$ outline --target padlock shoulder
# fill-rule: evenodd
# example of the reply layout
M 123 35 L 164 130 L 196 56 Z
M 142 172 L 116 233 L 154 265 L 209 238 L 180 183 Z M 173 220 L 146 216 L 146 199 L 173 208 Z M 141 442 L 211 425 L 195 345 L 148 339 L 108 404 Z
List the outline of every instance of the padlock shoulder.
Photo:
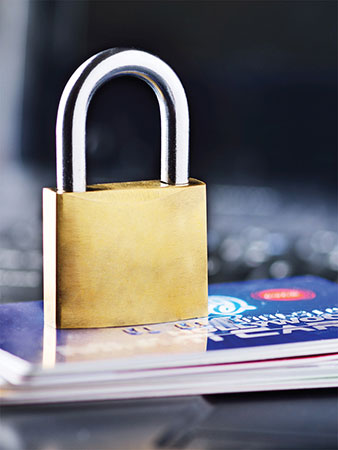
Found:
M 192 188 L 198 186 L 205 185 L 205 183 L 193 178 L 189 178 L 189 185 L 184 186 L 174 185 L 169 185 L 162 182 L 158 180 L 152 180 L 138 181 L 124 182 L 110 183 L 89 185 L 86 192 L 91 192 L 101 190 L 126 190 L 149 189 L 164 189 L 168 188 L 173 189 Z
M 96 191 L 127 190 L 152 189 L 168 189 L 172 190 L 174 189 L 179 190 L 185 188 L 191 189 L 200 186 L 205 186 L 204 182 L 193 178 L 189 178 L 189 185 L 184 186 L 174 185 L 170 185 L 163 183 L 159 180 L 132 181 L 128 182 L 105 183 L 99 184 L 88 185 L 86 192 L 66 192 L 58 193 L 56 188 L 44 188 L 43 190 L 54 192 L 55 194 L 68 196 L 73 195 L 89 195 Z
M 206 197 L 206 186 L 204 182 L 194 179 L 190 179 L 189 185 L 185 186 L 168 185 L 155 180 L 128 182 L 99 184 L 88 186 L 86 192 L 68 192 L 58 193 L 54 188 L 44 188 L 44 196 L 51 197 L 55 196 L 55 200 L 59 209 L 66 205 L 79 205 L 83 202 L 116 203 L 128 204 L 134 208 L 136 201 L 137 204 L 151 201 L 162 200 L 166 198 L 177 198 L 178 203 L 180 197 L 184 203 L 186 198 L 192 198 L 196 195 Z

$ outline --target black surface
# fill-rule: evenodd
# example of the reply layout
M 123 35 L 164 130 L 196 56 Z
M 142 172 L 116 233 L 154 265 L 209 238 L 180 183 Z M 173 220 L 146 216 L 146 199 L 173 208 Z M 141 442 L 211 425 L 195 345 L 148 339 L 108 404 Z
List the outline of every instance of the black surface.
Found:
M 0 447 L 4 449 L 27 450 L 46 449 L 77 449 L 81 450 L 182 448 L 189 449 L 260 449 L 318 449 L 333 450 L 337 448 L 337 389 L 322 389 L 320 390 L 287 391 L 264 393 L 252 393 L 195 397 L 88 403 L 64 406 L 34 407 L 7 407 L 2 410 L 2 431 L 0 441 Z

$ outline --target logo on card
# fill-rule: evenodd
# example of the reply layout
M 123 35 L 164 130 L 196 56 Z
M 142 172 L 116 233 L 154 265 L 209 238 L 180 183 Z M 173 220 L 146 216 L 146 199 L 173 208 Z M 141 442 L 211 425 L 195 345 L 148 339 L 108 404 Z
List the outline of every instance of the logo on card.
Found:
M 213 295 L 208 297 L 208 310 L 209 314 L 218 315 L 223 316 L 240 314 L 247 310 L 252 310 L 256 309 L 256 307 L 248 304 L 247 302 L 241 299 L 234 297 L 217 295 Z
M 298 289 L 294 288 L 292 289 L 269 289 L 251 293 L 251 295 L 254 299 L 272 301 L 292 301 L 309 300 L 316 297 L 316 293 L 310 290 Z

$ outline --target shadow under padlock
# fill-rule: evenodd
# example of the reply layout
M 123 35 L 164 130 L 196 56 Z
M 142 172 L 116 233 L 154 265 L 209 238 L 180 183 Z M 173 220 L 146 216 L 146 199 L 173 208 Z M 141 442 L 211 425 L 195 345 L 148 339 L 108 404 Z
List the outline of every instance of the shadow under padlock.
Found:
M 44 188 L 43 194 L 44 307 L 44 323 L 61 328 L 89 328 L 145 324 L 174 321 L 207 316 L 207 264 L 206 187 L 203 182 L 189 178 L 189 120 L 188 105 L 182 84 L 171 68 L 158 58 L 145 52 L 131 49 L 110 49 L 93 56 L 76 70 L 65 87 L 59 106 L 56 131 L 57 169 L 57 189 Z M 161 180 L 104 184 L 86 187 L 85 140 L 86 118 L 89 101 L 98 87 L 107 80 L 121 75 L 131 75 L 142 79 L 152 87 L 158 99 L 161 116 Z

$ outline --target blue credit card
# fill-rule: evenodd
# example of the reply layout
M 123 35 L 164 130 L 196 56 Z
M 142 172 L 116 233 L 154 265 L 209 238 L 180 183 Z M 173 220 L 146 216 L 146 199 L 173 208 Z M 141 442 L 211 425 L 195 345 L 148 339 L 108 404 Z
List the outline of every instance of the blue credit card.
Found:
M 209 286 L 209 317 L 172 323 L 120 328 L 77 330 L 45 330 L 43 323 L 43 301 L 5 304 L 0 305 L 0 349 L 33 363 L 41 363 L 43 356 L 43 352 L 55 345 L 56 362 L 77 361 L 98 358 L 120 357 L 153 353 L 177 353 L 200 352 L 269 346 L 276 344 L 307 343 L 338 339 L 338 286 L 334 283 L 314 276 L 307 276 L 278 280 L 261 280 L 233 283 L 224 283 Z
M 279 280 L 257 280 L 248 282 L 211 285 L 209 291 L 209 324 L 215 326 L 214 337 L 210 336 L 208 343 L 208 350 L 224 348 L 224 339 L 228 348 L 280 344 L 298 342 L 305 342 L 324 339 L 338 339 L 338 285 L 327 280 L 311 276 L 305 276 Z

